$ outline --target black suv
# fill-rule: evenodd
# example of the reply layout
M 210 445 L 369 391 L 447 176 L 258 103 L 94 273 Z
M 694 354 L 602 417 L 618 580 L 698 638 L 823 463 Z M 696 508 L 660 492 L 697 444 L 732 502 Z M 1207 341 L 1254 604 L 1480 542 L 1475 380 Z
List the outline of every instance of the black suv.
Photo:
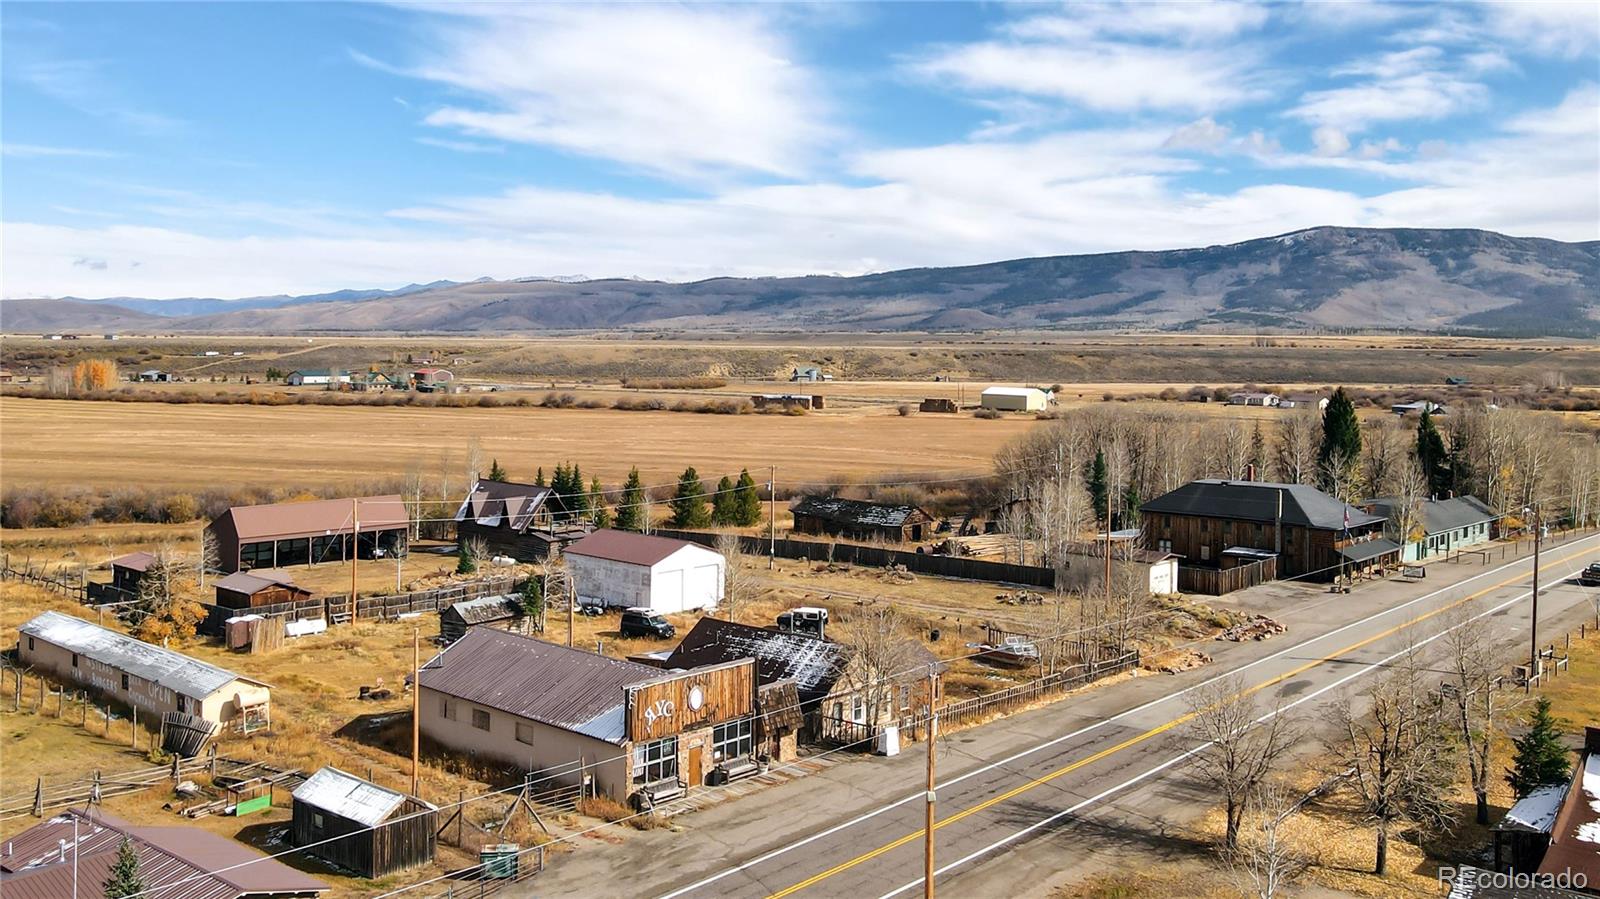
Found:
M 662 638 L 670 638 L 675 636 L 675 629 L 663 615 L 646 608 L 628 608 L 623 611 L 619 628 L 623 637 L 633 637 L 644 636 Z
M 1588 587 L 1595 586 L 1600 586 L 1600 561 L 1589 565 L 1578 575 L 1578 583 L 1582 586 Z

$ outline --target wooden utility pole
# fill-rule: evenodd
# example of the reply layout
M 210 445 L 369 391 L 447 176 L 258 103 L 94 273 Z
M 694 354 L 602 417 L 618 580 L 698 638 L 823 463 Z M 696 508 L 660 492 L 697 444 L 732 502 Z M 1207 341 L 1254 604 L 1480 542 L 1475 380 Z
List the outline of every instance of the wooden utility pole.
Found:
M 775 570 L 775 558 L 776 508 L 776 466 L 772 464 L 770 468 L 769 483 L 769 570 Z
M 1532 586 L 1531 598 L 1532 602 L 1530 626 L 1530 679 L 1538 678 L 1540 671 L 1540 658 L 1538 644 L 1538 605 L 1541 545 L 1542 541 L 1542 513 L 1536 506 L 1533 510 L 1534 518 L 1534 544 Z
M 563 589 L 568 607 L 569 615 L 568 625 L 567 644 L 569 648 L 574 647 L 576 614 L 576 598 L 573 591 L 569 589 Z
M 352 522 L 353 520 L 351 547 L 351 581 L 349 605 L 349 618 L 347 623 L 354 624 L 357 593 L 357 574 L 359 554 L 359 502 L 357 498 L 352 498 Z
M 421 742 L 422 712 L 422 625 L 412 625 L 411 630 L 411 795 L 418 796 L 418 764 L 416 760 Z
M 928 724 L 926 736 L 927 742 L 927 763 L 924 866 L 924 899 L 932 899 L 934 892 L 935 851 L 934 844 L 936 813 L 935 745 L 938 732 L 938 723 L 935 702 L 937 674 L 934 666 L 930 664 L 927 691 Z
M 1111 534 L 1112 524 L 1112 490 L 1108 482 L 1106 489 L 1105 516 L 1105 530 L 1104 593 L 1106 613 L 1109 614 L 1112 606 L 1112 538 Z

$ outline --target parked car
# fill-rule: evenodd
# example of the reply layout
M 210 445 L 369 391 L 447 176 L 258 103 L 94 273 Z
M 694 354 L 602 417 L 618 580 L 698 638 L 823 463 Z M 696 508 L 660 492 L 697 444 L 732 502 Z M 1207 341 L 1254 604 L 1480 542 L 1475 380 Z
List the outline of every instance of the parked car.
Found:
M 662 614 L 646 608 L 628 608 L 623 611 L 619 630 L 623 637 L 638 636 L 648 636 L 662 638 L 670 638 L 675 636 L 675 629 Z
M 1600 562 L 1590 564 L 1582 571 L 1578 577 L 1578 583 L 1583 586 L 1587 587 L 1600 586 Z
M 585 603 L 580 603 L 577 609 L 578 614 L 588 617 L 597 617 L 605 614 L 605 607 L 599 604 Z

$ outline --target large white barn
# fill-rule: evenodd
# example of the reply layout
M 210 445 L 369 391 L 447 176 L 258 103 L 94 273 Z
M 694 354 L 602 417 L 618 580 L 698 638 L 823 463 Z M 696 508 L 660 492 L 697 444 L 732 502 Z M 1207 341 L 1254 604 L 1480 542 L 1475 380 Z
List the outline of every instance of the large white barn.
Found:
M 599 530 L 572 544 L 564 553 L 579 601 L 611 607 L 641 607 L 668 614 L 692 610 L 716 608 L 722 597 L 725 563 L 720 554 L 687 541 L 614 530 Z
M 1043 391 L 1036 388 L 1026 387 L 992 386 L 981 392 L 980 400 L 982 408 L 1003 411 L 1043 411 L 1049 402 L 1049 396 Z

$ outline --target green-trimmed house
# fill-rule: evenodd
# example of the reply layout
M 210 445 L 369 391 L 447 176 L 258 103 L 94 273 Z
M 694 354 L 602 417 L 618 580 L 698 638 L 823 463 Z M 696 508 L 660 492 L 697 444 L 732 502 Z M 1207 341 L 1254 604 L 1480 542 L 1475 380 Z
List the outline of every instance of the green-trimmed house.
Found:
M 1450 552 L 1489 542 L 1492 537 L 1497 514 L 1475 496 L 1466 495 L 1454 498 L 1425 500 L 1420 503 L 1421 534 L 1400 535 L 1394 531 L 1400 500 L 1391 496 L 1370 501 L 1369 508 L 1372 513 L 1386 517 L 1390 521 L 1386 528 L 1392 540 L 1402 545 L 1401 561 L 1415 562 L 1443 556 Z

